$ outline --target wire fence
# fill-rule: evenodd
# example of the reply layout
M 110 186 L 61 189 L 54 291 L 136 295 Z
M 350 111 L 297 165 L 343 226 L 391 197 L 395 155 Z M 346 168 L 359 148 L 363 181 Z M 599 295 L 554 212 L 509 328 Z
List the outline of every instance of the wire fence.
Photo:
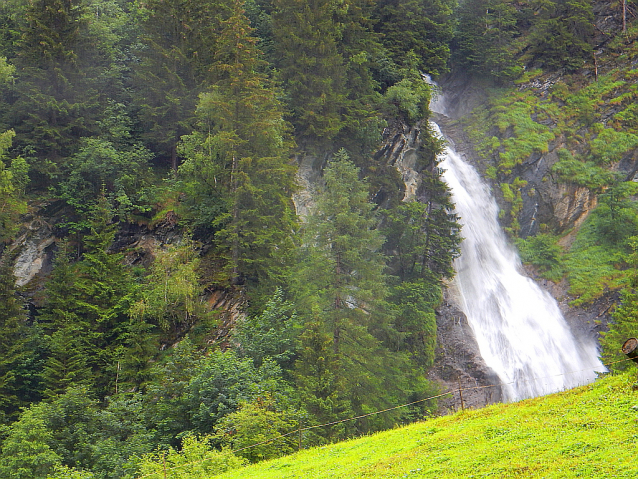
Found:
M 461 387 L 460 382 L 458 388 L 451 389 L 445 392 L 400 405 L 373 412 L 317 425 L 313 425 L 297 428 L 287 433 L 231 451 L 237 453 L 280 440 L 293 435 L 301 435 L 304 431 L 331 426 L 353 421 L 399 409 L 409 407 L 419 403 L 443 397 L 458 392 L 462 400 L 462 392 L 482 389 L 499 387 L 516 384 L 523 382 L 530 382 L 591 371 L 591 367 L 586 369 L 564 372 L 564 373 L 513 381 L 506 383 L 500 382 L 496 384 L 466 387 Z M 167 477 L 167 473 L 181 468 L 203 463 L 211 459 L 203 459 L 168 468 L 164 468 L 164 477 Z M 629 358 L 615 361 L 602 365 L 607 368 L 612 365 L 633 360 Z M 154 473 L 138 476 L 137 479 L 142 479 L 159 474 L 155 471 Z

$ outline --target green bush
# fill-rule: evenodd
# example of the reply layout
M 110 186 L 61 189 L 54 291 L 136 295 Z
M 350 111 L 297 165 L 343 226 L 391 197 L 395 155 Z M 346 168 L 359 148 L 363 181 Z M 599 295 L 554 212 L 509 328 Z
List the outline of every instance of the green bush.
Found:
M 638 212 L 635 204 L 625 195 L 636 186 L 621 182 L 602 196 L 600 206 L 591 213 L 581 228 L 565 261 L 570 285 L 570 293 L 578 296 L 574 303 L 579 304 L 591 302 L 609 289 L 615 290 L 621 287 L 626 278 L 625 263 L 630 238 L 638 233 Z
M 246 460 L 238 457 L 228 450 L 217 451 L 210 446 L 210 438 L 206 436 L 199 437 L 190 435 L 183 439 L 181 450 L 170 448 L 166 451 L 158 451 L 143 456 L 140 463 L 139 475 L 148 479 L 205 479 L 245 465 Z
M 540 233 L 538 235 L 524 239 L 518 239 L 516 242 L 522 261 L 534 265 L 542 276 L 553 281 L 557 281 L 561 279 L 563 275 L 563 250 L 557 243 L 558 238 L 553 235 L 545 233 Z
M 423 80 L 417 79 L 404 78 L 403 80 L 388 88 L 385 94 L 385 100 L 388 105 L 394 105 L 398 113 L 405 116 L 408 121 L 412 123 L 428 116 L 428 107 L 430 99 L 430 91 L 428 86 Z

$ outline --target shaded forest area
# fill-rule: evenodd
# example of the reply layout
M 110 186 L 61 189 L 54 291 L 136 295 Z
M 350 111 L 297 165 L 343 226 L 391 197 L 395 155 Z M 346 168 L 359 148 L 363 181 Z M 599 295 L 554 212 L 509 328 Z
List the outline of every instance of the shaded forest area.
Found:
M 529 63 L 546 68 L 580 68 L 590 57 L 591 4 L 583 1 L 530 3 L 428 0 L 139 0 L 5 0 L 0 7 L 0 242 L 0 386 L 1 434 L 0 476 L 11 478 L 119 478 L 154 472 L 162 462 L 209 460 L 216 464 L 209 473 L 284 454 L 297 448 L 297 438 L 232 452 L 299 427 L 326 423 L 425 398 L 436 390 L 424 377 L 434 360 L 437 308 L 443 279 L 450 278 L 461 235 L 436 158 L 442 143 L 428 131 L 430 89 L 422 75 L 441 76 L 453 63 L 500 86 L 518 77 Z M 54 268 L 42 282 L 17 289 L 12 270 L 17 251 L 12 245 L 28 222 L 55 218 Z M 397 122 L 421 128 L 419 201 L 403 201 L 405 187 L 396 169 L 376 155 L 385 128 Z M 420 403 L 410 408 L 308 431 L 303 438 L 304 448 L 417 420 L 432 413 L 436 404 Z M 310 157 L 325 165 L 309 216 L 300 220 L 293 205 L 298 161 Z M 115 246 L 129 224 L 148 232 L 171 230 L 147 255 Z M 238 306 L 230 331 L 220 331 L 225 311 L 211 309 L 210 298 L 221 295 Z

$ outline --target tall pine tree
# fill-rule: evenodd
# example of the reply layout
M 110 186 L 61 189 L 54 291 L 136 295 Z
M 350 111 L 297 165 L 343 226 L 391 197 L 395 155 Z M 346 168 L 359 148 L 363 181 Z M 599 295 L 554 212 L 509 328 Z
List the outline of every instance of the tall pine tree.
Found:
M 456 62 L 477 73 L 490 76 L 498 80 L 509 79 L 517 76 L 523 70 L 516 63 L 514 58 L 515 48 L 513 41 L 520 33 L 517 23 L 518 12 L 514 4 L 506 0 L 472 0 L 458 5 L 459 22 L 454 40 Z
M 99 396 L 114 393 L 118 369 L 118 363 L 124 356 L 126 346 L 129 340 L 131 325 L 128 312 L 133 299 L 134 287 L 130 273 L 123 264 L 123 254 L 109 252 L 115 233 L 115 226 L 110 223 L 111 214 L 103 195 L 92 221 L 90 231 L 84 238 L 84 253 L 80 261 L 71 264 L 62 252 L 47 288 L 46 304 L 42 316 L 43 325 L 49 332 L 51 353 L 43 374 L 45 386 L 51 395 L 61 392 L 73 383 L 89 384 Z M 64 341 L 69 341 L 67 348 Z
M 84 5 L 82 0 L 35 0 L 30 2 L 27 11 L 28 24 L 24 30 L 16 59 L 16 90 L 17 98 L 11 109 L 12 119 L 20 139 L 19 146 L 28 155 L 38 160 L 31 162 L 38 182 L 57 175 L 64 158 L 71 153 L 78 138 L 94 132 L 98 109 L 98 93 L 86 80 L 92 73 L 89 51 L 93 48 L 86 34 L 86 18 L 83 13 Z
M 25 347 L 27 334 L 26 327 L 26 315 L 16 294 L 15 283 L 15 277 L 12 270 L 14 255 L 5 252 L 0 258 L 0 424 L 16 415 L 20 407 L 24 405 L 23 398 L 20 397 L 20 378 L 16 371 L 21 363 L 26 359 L 28 353 Z
M 304 379 L 298 383 L 300 387 L 311 388 L 302 394 L 315 394 L 325 386 L 337 387 L 338 404 L 344 401 L 357 414 L 387 406 L 405 397 L 411 385 L 411 370 L 405 354 L 396 351 L 397 334 L 392 324 L 392 313 L 383 301 L 387 293 L 386 278 L 383 272 L 386 262 L 381 250 L 384 239 L 377 227 L 378 218 L 374 211 L 375 205 L 368 200 L 368 190 L 365 183 L 358 178 L 358 169 L 349 161 L 345 151 L 341 150 L 332 160 L 325 172 L 325 187 L 318 197 L 316 207 L 304 227 L 303 244 L 298 268 L 295 275 L 295 291 L 299 313 L 309 328 L 319 329 L 315 333 L 302 336 L 302 355 L 296 365 L 299 371 L 314 371 L 319 375 L 312 380 Z M 320 370 L 306 362 L 322 356 L 333 371 Z M 355 425 L 359 432 L 380 426 L 380 424 L 360 423 Z M 323 336 L 330 337 L 332 352 L 325 351 Z M 389 395 L 384 385 L 391 378 L 395 387 Z M 318 408 L 324 401 L 328 397 L 323 391 L 317 399 Z M 322 415 L 329 415 L 331 411 L 322 411 Z M 393 421 L 395 417 L 380 421 Z
M 289 96 L 289 104 L 292 111 L 292 121 L 295 127 L 296 135 L 306 147 L 306 142 L 315 143 L 321 142 L 326 143 L 335 137 L 344 127 L 344 117 L 347 94 L 346 81 L 346 66 L 343 56 L 339 51 L 339 44 L 342 34 L 342 25 L 334 20 L 340 9 L 347 9 L 347 2 L 339 3 L 332 0 L 318 0 L 310 2 L 302 0 L 275 0 L 273 16 L 275 46 L 278 58 L 278 65 L 285 90 Z
M 232 283 L 259 282 L 267 278 L 281 283 L 292 246 L 291 235 L 295 219 L 291 196 L 294 189 L 294 168 L 288 160 L 289 141 L 287 128 L 275 86 L 263 72 L 265 66 L 240 0 L 234 0 L 232 15 L 222 23 L 213 71 L 215 82 L 212 88 L 201 96 L 198 108 L 200 123 L 194 134 L 184 139 L 183 150 L 187 159 L 180 170 L 194 193 L 208 191 L 220 200 L 218 214 L 212 219 L 219 254 L 225 258 L 224 280 Z
M 406 66 L 404 62 L 408 52 L 413 52 L 419 60 L 418 68 L 429 74 L 438 75 L 446 72 L 449 55 L 449 44 L 452 39 L 454 22 L 452 15 L 452 8 L 455 3 L 448 0 L 382 0 L 377 3 L 375 11 L 375 30 L 383 35 L 383 44 L 390 51 L 392 56 L 399 65 Z
M 203 91 L 207 83 L 221 21 L 229 15 L 227 2 L 215 0 L 150 0 L 142 4 L 141 13 L 143 18 L 141 39 L 143 46 L 138 53 L 142 61 L 135 69 L 134 79 L 135 91 L 134 97 L 144 129 L 144 137 L 160 157 L 168 159 L 173 169 L 178 169 L 177 145 L 181 136 L 190 133 L 193 125 L 198 95 Z

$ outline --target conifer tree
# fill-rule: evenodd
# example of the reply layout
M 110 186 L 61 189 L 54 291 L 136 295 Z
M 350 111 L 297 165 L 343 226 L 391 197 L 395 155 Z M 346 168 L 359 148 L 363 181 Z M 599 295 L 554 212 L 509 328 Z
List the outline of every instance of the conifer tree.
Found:
M 352 415 L 353 411 L 349 400 L 343 396 L 344 385 L 343 380 L 338 374 L 339 365 L 333 347 L 333 338 L 326 332 L 323 324 L 318 321 L 311 321 L 306 323 L 300 339 L 302 345 L 294 372 L 295 382 L 300 398 L 300 402 L 316 423 L 321 424 L 331 423 Z M 342 423 L 322 429 L 321 437 L 329 443 L 344 438 L 346 429 Z
M 399 65 L 405 65 L 403 61 L 407 52 L 413 52 L 419 59 L 418 68 L 428 74 L 437 75 L 446 73 L 449 54 L 449 44 L 453 36 L 453 29 L 454 21 L 452 17 L 453 2 L 446 0 L 427 1 L 421 0 L 382 0 L 377 3 L 375 14 L 376 23 L 375 30 L 383 35 L 383 44 L 390 51 L 392 56 Z
M 53 272 L 46 286 L 46 303 L 39 318 L 40 322 L 47 333 L 47 357 L 41 374 L 45 396 L 54 397 L 65 392 L 68 387 L 75 385 L 90 385 L 93 377 L 89 363 L 91 352 L 88 340 L 89 326 L 85 321 L 78 307 L 81 298 L 77 286 L 78 275 L 77 268 L 70 262 L 69 243 L 65 241 L 60 246 L 55 260 Z
M 97 93 L 84 79 L 91 76 L 91 65 L 84 62 L 88 51 L 92 48 L 86 35 L 86 19 L 83 14 L 83 0 L 35 0 L 30 2 L 27 11 L 28 24 L 25 28 L 16 61 L 17 70 L 16 75 L 17 100 L 12 106 L 12 119 L 20 139 L 20 147 L 31 156 L 38 157 L 33 166 L 39 180 L 56 175 L 63 158 L 70 154 L 77 138 L 91 134 L 94 130 L 97 111 Z
M 529 39 L 530 47 L 525 54 L 526 60 L 536 62 L 541 65 L 552 69 L 565 68 L 569 70 L 574 70 L 582 67 L 583 63 L 590 60 L 592 51 L 593 22 L 594 18 L 591 0 L 564 0 L 548 1 L 540 0 L 533 3 L 536 13 L 532 20 Z
M 146 141 L 150 143 L 161 157 L 169 159 L 172 167 L 176 171 L 178 164 L 177 145 L 181 136 L 191 132 L 198 95 L 203 91 L 207 83 L 221 20 L 228 16 L 227 2 L 212 0 L 151 0 L 143 3 L 142 12 L 144 18 L 141 37 L 144 47 L 138 52 L 142 62 L 134 69 L 135 100 L 140 110 L 140 116 L 145 130 L 144 134 Z
M 225 257 L 224 279 L 233 283 L 258 282 L 266 278 L 281 282 L 292 246 L 290 235 L 295 219 L 291 196 L 294 189 L 294 168 L 287 159 L 289 146 L 288 133 L 275 87 L 262 71 L 265 66 L 240 1 L 233 2 L 233 13 L 222 25 L 214 67 L 215 85 L 201 96 L 198 108 L 200 123 L 194 134 L 184 139 L 182 150 L 186 159 L 181 169 L 186 181 L 193 185 L 193 190 L 208 191 L 225 203 L 212 220 L 219 254 Z
M 130 273 L 123 263 L 123 254 L 109 251 L 115 236 L 116 225 L 111 223 L 112 214 L 103 193 L 91 223 L 90 233 L 83 237 L 85 251 L 82 259 L 78 265 L 79 278 L 76 284 L 81 297 L 80 306 L 83 320 L 88 322 L 91 351 L 90 363 L 96 374 L 96 384 L 101 394 L 113 391 L 118 361 L 121 357 L 123 348 L 128 335 L 130 324 L 128 312 L 133 299 L 134 289 Z
M 387 293 L 386 278 L 383 272 L 386 260 L 380 250 L 384 240 L 377 227 L 378 218 L 373 209 L 375 205 L 369 202 L 366 184 L 358 179 L 358 170 L 349 160 L 346 152 L 342 149 L 332 160 L 325 172 L 325 187 L 319 195 L 315 209 L 304 227 L 303 243 L 298 269 L 294 277 L 298 312 L 308 325 L 318 323 L 321 333 L 302 336 L 302 357 L 296 364 L 298 370 L 309 370 L 314 367 L 305 363 L 314 355 L 324 355 L 320 334 L 329 336 L 332 342 L 331 363 L 335 366 L 331 372 L 335 377 L 316 378 L 317 381 L 338 384 L 338 398 L 343 401 L 357 414 L 374 407 L 381 408 L 404 396 L 409 388 L 411 370 L 405 354 L 396 351 L 397 334 L 392 324 L 393 320 L 392 312 L 384 302 Z M 380 426 L 367 421 L 355 425 L 360 432 Z M 383 393 L 384 383 L 391 376 L 395 387 L 391 394 Z M 306 384 L 316 390 L 316 385 L 310 382 Z M 394 420 L 383 417 L 382 422 Z M 315 342 L 311 347 L 307 341 Z
M 275 47 L 280 71 L 285 90 L 290 98 L 289 104 L 292 111 L 292 119 L 296 132 L 296 136 L 305 142 L 327 142 L 334 138 L 344 127 L 344 109 L 347 95 L 346 84 L 346 67 L 343 56 L 338 50 L 343 26 L 335 21 L 338 10 L 347 8 L 347 3 L 338 3 L 331 0 L 321 0 L 310 2 L 299 0 L 275 0 L 273 16 Z
M 327 185 L 319 198 L 316 207 L 305 228 L 304 246 L 302 250 L 304 268 L 302 272 L 303 282 L 310 281 L 301 298 L 302 304 L 310 306 L 318 304 L 324 314 L 328 312 L 323 318 L 333 338 L 335 354 L 339 354 L 341 347 L 341 332 L 351 320 L 355 325 L 367 315 L 360 316 L 367 306 L 372 307 L 376 299 L 384 298 L 385 290 L 383 273 L 384 259 L 379 250 L 384 240 L 376 227 L 377 220 L 373 212 L 373 205 L 368 200 L 368 192 L 364 183 L 358 180 L 358 170 L 349 160 L 345 150 L 341 150 L 332 160 L 324 176 Z
M 520 34 L 517 24 L 517 10 L 514 4 L 506 0 L 474 0 L 461 3 L 458 10 L 459 22 L 453 44 L 455 45 L 455 60 L 475 72 L 493 77 L 497 79 L 511 79 L 521 72 L 521 68 L 515 64 L 513 39 Z
M 51 350 L 43 375 L 46 388 L 53 394 L 63 390 L 72 383 L 90 384 L 100 396 L 114 392 L 119 360 L 123 357 L 131 326 L 128 313 L 134 291 L 132 280 L 128 271 L 122 263 L 123 254 L 108 252 L 115 235 L 114 225 L 109 223 L 111 215 L 103 195 L 91 224 L 91 230 L 84 238 L 85 251 L 81 260 L 71 265 L 62 254 L 47 288 L 47 302 L 42 315 L 43 324 L 49 331 Z M 64 347 L 64 341 L 69 341 L 68 347 Z
M 25 349 L 26 337 L 26 317 L 16 295 L 15 284 L 15 278 L 12 268 L 12 255 L 5 253 L 0 259 L 0 390 L 0 413 L 4 416 L 0 418 L 0 422 L 6 421 L 7 417 L 17 413 L 22 402 L 19 396 L 20 380 L 16 373 L 17 366 L 25 359 L 27 353 Z

